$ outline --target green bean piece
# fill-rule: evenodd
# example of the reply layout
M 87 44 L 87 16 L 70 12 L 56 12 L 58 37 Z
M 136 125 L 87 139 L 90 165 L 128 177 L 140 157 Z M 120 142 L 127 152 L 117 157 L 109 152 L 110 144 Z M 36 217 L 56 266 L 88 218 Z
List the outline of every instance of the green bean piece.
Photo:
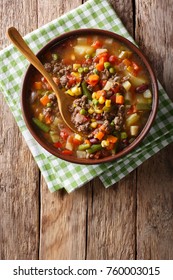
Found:
M 89 148 L 90 148 L 90 144 L 82 144 L 78 146 L 78 150 L 80 151 L 84 151 Z
M 93 99 L 92 98 L 90 91 L 88 90 L 86 82 L 82 82 L 82 84 L 81 85 L 83 94 L 86 95 L 89 100 Z
M 102 148 L 101 144 L 95 144 L 93 145 L 88 149 L 87 150 L 88 153 L 91 154 L 96 152 L 102 149 Z
M 40 120 L 36 118 L 32 118 L 32 120 L 36 125 L 36 126 L 42 130 L 42 131 L 47 132 L 50 130 L 49 126 L 48 126 L 40 121 Z

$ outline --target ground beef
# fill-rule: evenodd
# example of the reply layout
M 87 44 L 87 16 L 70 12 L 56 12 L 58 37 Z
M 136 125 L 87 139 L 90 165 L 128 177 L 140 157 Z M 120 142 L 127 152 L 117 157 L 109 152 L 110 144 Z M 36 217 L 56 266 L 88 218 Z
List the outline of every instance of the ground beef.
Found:
M 104 69 L 104 70 L 100 72 L 100 79 L 103 80 L 108 80 L 108 79 L 110 76 L 111 75 L 109 71 L 107 70 L 109 69 Z
M 53 93 L 52 93 L 48 95 L 48 98 L 52 101 L 56 101 L 56 95 Z
M 114 119 L 114 122 L 115 128 L 118 132 L 119 131 L 121 130 L 124 124 L 125 111 L 125 107 L 126 106 L 122 105 L 118 108 L 118 112 L 117 115 Z
M 67 85 L 68 79 L 66 75 L 62 75 L 64 76 L 61 76 L 60 81 L 61 86 L 64 87 Z
M 88 104 L 88 99 L 86 95 L 81 96 L 83 97 L 74 100 L 73 103 L 72 108 L 79 107 L 79 111 L 81 109 L 88 109 L 89 105 Z
M 51 71 L 52 73 L 52 64 L 50 63 L 45 63 L 44 66 L 45 70 L 50 73 Z

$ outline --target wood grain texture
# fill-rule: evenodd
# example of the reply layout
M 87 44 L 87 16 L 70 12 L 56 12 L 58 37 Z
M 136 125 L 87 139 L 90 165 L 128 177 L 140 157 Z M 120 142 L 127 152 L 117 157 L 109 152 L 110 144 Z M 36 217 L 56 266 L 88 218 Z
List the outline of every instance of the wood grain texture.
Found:
M 138 200 L 137 207 L 137 259 L 173 259 L 173 175 L 173 160 L 172 156 L 173 152 L 173 144 L 172 144 L 157 154 L 151 159 L 143 164 L 138 170 L 137 177 Z M 173 99 L 172 85 L 173 85 L 172 67 L 173 47 L 172 43 L 173 35 L 173 27 L 171 23 L 173 15 L 173 1 L 166 0 L 164 1 L 136 1 L 136 39 L 141 47 L 150 58 L 159 79 L 165 87 L 169 96 Z
M 0 143 L 0 207 L 1 211 L 0 228 L 0 259 L 38 259 L 39 235 L 39 174 L 38 169 L 24 140 L 21 135 L 10 111 L 1 94 L 0 96 L 0 102 L 1 106 L 0 113 L 0 136 L 1 134 Z M 36 10 L 35 1 L 12 1 L 1 0 L 0 3 L 0 20 L 1 24 L 0 37 L 0 49 L 9 44 L 9 42 L 5 34 L 8 27 L 14 25 L 24 34 L 36 28 L 37 26 L 34 21 L 30 21 L 29 15 L 36 19 Z
M 1 138 L 0 143 L 0 208 L 3 212 L 0 222 L 0 259 L 132 259 L 173 259 L 173 253 L 173 161 L 172 157 L 173 151 L 173 144 L 164 149 L 118 183 L 106 190 L 98 178 L 69 195 L 64 190 L 51 194 L 43 178 L 39 179 L 39 171 L 20 133 L 9 109 L 1 94 L 0 127 Z M 141 1 L 137 0 L 130 1 L 110 0 L 110 2 L 128 30 L 133 36 L 150 59 L 157 76 L 173 101 L 172 85 L 173 87 L 172 67 L 173 47 L 172 42 L 173 27 L 172 23 L 173 13 L 173 0 L 158 1 L 146 0 Z M 81 0 L 70 1 L 50 0 L 21 0 L 0 0 L 0 20 L 1 24 L 0 37 L 0 48 L 7 46 L 9 42 L 5 35 L 6 28 L 14 24 L 23 35 L 37 28 L 85 2 Z
M 41 184 L 41 221 L 40 244 L 40 259 L 85 259 L 86 226 L 87 195 L 87 185 L 83 188 L 80 189 L 69 195 L 63 191 L 53 194 L 49 192 L 42 177 Z M 76 7 L 82 3 L 82 1 L 60 1 L 52 0 L 50 1 L 42 0 L 38 2 L 38 25 L 40 26 L 60 16 L 71 9 Z

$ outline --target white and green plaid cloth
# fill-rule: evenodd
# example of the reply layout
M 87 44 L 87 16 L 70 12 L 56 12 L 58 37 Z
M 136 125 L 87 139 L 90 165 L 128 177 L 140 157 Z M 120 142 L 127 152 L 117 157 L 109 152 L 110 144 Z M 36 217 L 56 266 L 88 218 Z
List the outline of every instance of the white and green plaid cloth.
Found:
M 108 187 L 121 179 L 136 168 L 146 160 L 173 141 L 173 105 L 161 85 L 159 83 L 159 107 L 156 119 L 152 128 L 149 134 L 138 148 L 123 158 L 115 162 L 97 165 L 80 165 L 69 163 L 57 158 L 46 151 L 35 141 L 27 129 L 22 117 L 20 105 L 20 94 L 22 78 L 28 65 L 27 60 L 11 45 L 0 52 L 0 88 L 30 149 L 47 183 L 48 187 L 51 192 L 64 188 L 69 193 L 75 189 L 83 185 L 98 175 L 106 188 Z M 133 41 L 133 40 L 127 31 L 111 6 L 106 0 L 89 0 L 84 4 L 27 35 L 25 38 L 30 47 L 35 53 L 49 41 L 64 32 L 81 28 L 98 28 L 113 31 Z

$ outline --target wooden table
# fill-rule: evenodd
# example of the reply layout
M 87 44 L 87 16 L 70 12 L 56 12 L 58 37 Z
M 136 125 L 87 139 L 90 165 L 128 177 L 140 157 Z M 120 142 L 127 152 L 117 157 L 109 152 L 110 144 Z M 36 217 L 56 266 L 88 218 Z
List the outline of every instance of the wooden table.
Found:
M 173 259 L 173 143 L 147 161 L 140 167 L 118 183 L 108 189 L 104 188 L 100 181 L 96 179 L 69 195 L 62 191 L 51 194 L 48 190 L 44 180 L 40 174 L 39 170 L 19 130 L 9 109 L 1 94 L 0 124 L 1 135 L 0 142 L 0 207 L 1 211 L 0 228 L 0 259 Z M 141 0 L 128 1 L 112 0 L 111 3 L 129 31 L 149 58 L 158 77 L 173 101 L 173 76 L 172 72 L 173 42 L 173 0 Z M 20 31 L 24 35 L 80 5 L 84 1 L 80 0 L 71 1 L 67 0 L 0 0 L 0 7 L 0 47 L 4 49 L 9 43 L 5 33 L 9 26 L 16 26 Z

